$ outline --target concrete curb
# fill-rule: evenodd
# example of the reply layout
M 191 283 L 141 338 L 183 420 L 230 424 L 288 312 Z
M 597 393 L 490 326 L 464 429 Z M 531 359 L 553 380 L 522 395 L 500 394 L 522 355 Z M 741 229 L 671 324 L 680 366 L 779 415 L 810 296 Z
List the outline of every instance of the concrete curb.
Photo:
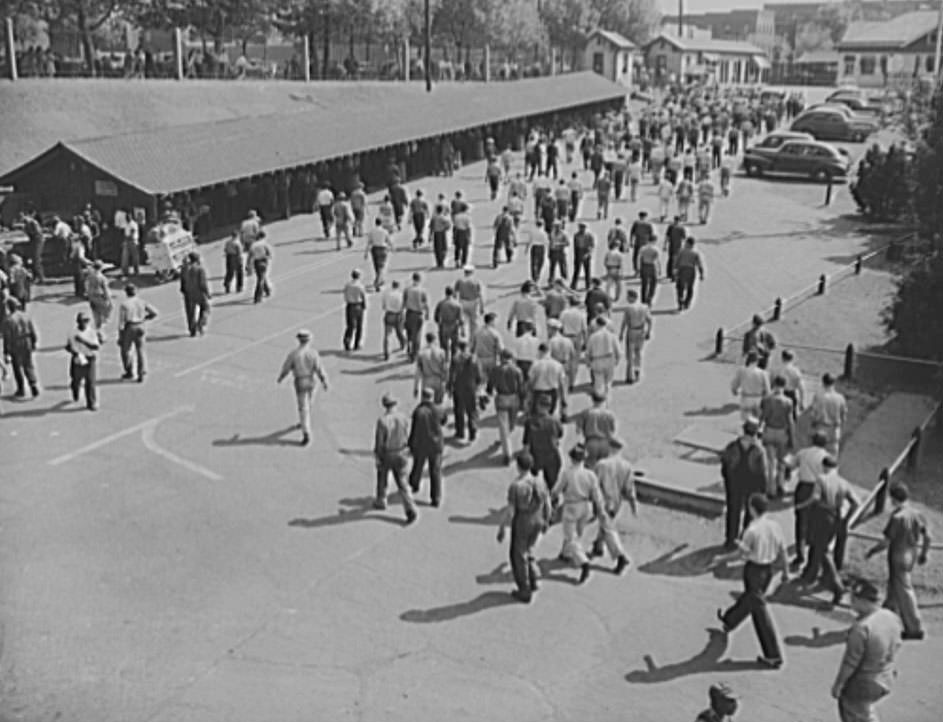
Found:
M 725 501 L 717 496 L 693 491 L 662 481 L 647 477 L 644 471 L 636 471 L 634 475 L 637 493 L 639 500 L 654 504 L 660 505 L 710 518 L 715 518 L 724 514 L 725 508 Z

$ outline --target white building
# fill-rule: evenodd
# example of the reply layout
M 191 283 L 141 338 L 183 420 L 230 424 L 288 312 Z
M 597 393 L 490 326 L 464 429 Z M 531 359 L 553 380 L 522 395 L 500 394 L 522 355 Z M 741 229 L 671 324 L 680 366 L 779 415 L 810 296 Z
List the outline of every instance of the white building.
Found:
M 653 76 L 655 84 L 663 84 L 672 80 L 685 82 L 699 80 L 720 85 L 739 85 L 755 83 L 764 81 L 771 65 L 766 54 L 761 48 L 747 42 L 698 38 L 679 38 L 663 33 L 644 46 L 647 65 Z
M 636 45 L 620 34 L 616 32 L 597 29 L 588 36 L 583 56 L 583 69 L 591 70 L 616 83 L 629 88 L 632 84 L 634 73 L 634 59 L 637 49 Z
M 937 23 L 939 18 L 938 12 L 934 10 L 906 13 L 890 20 L 877 22 L 852 22 L 836 47 L 839 54 L 838 84 L 853 84 L 863 87 L 882 87 L 891 80 L 933 77 L 934 71 Z

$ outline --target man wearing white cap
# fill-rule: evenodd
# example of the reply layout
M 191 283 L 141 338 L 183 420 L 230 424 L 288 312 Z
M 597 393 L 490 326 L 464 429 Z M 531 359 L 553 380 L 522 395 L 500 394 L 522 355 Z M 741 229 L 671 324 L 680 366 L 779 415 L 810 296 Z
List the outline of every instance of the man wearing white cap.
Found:
M 315 386 L 314 376 L 318 377 L 325 391 L 328 389 L 328 381 L 322 366 L 318 352 L 310 346 L 311 332 L 306 329 L 300 329 L 296 335 L 299 343 L 298 347 L 288 354 L 277 379 L 279 384 L 289 373 L 293 373 L 299 419 L 299 425 L 302 431 L 302 445 L 308 444 L 310 440 L 310 417 L 311 403 Z
M 484 312 L 484 286 L 474 275 L 475 268 L 471 264 L 464 266 L 464 275 L 455 284 L 455 292 L 462 307 L 465 320 L 465 330 L 467 338 L 473 338 L 477 330 L 479 314 Z

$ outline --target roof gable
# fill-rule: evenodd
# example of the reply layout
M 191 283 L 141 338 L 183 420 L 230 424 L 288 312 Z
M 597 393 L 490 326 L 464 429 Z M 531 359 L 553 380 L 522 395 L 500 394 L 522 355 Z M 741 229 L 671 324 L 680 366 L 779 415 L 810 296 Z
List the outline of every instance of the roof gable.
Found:
M 649 48 L 659 41 L 664 41 L 681 51 L 692 52 L 701 52 L 722 54 L 753 55 L 767 56 L 767 52 L 748 42 L 713 39 L 679 38 L 664 32 L 647 43 L 644 47 Z
M 610 44 L 621 49 L 635 49 L 637 46 L 629 39 L 617 32 L 601 29 L 596 29 L 588 36 L 590 40 L 598 37 L 604 40 Z
M 838 45 L 839 50 L 860 47 L 874 47 L 901 48 L 909 45 L 927 35 L 935 32 L 938 20 L 938 11 L 914 11 L 886 21 L 859 21 L 850 24 Z

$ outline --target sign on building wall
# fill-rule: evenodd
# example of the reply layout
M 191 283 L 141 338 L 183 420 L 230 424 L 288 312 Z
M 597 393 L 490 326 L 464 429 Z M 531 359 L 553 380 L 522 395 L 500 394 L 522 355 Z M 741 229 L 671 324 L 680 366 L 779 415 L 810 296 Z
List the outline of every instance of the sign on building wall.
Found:
M 95 193 L 97 196 L 110 197 L 118 197 L 118 190 L 116 184 L 110 181 L 96 180 L 95 183 Z

